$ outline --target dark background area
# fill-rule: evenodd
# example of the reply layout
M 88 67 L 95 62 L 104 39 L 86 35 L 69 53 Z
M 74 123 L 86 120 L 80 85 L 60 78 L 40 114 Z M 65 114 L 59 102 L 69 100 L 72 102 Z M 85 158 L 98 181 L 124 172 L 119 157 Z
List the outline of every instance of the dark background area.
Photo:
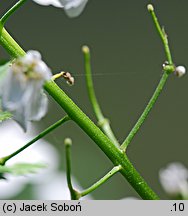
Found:
M 163 47 L 146 7 L 147 3 L 153 3 L 160 22 L 165 28 L 168 35 L 174 61 L 177 65 L 184 65 L 188 68 L 188 1 L 184 0 L 148 1 L 143 0 L 131 1 L 119 0 L 115 1 L 109 0 L 89 0 L 87 7 L 81 16 L 75 19 L 68 18 L 62 10 L 52 7 L 43 7 L 29 1 L 13 15 L 6 25 L 7 29 L 22 46 L 26 50 L 34 49 L 39 50 L 54 73 L 64 70 L 75 74 L 76 82 L 73 87 L 69 87 L 61 80 L 57 82 L 91 119 L 96 120 L 88 99 L 85 83 L 83 57 L 81 50 L 82 45 L 88 45 L 91 49 L 93 74 L 103 74 L 94 76 L 95 89 L 104 114 L 110 119 L 113 128 L 120 142 L 123 141 L 143 110 L 152 94 L 162 74 L 162 65 L 165 60 Z M 162 198 L 166 197 L 160 185 L 158 175 L 159 169 L 174 161 L 179 161 L 188 166 L 187 150 L 188 140 L 187 126 L 188 114 L 188 75 L 180 79 L 172 75 L 169 80 L 157 103 L 144 124 L 128 148 L 128 156 L 138 170 L 150 185 Z M 84 189 L 108 171 L 112 166 L 111 162 L 80 128 L 73 123 L 68 123 L 47 136 L 46 139 L 59 150 L 62 160 L 60 169 L 65 169 L 64 156 L 64 151 L 62 147 L 62 142 L 67 136 L 73 138 L 73 173 Z M 96 199 L 120 199 L 130 196 L 138 196 L 134 191 L 119 173 L 91 194 Z M 40 131 L 59 119 L 66 113 L 50 98 L 50 105 L 48 115 L 40 122 L 34 124 Z M 10 1 L 0 0 L 0 10 L 1 16 L 15 1 Z M 0 47 L 0 58 L 3 59 L 8 57 L 4 50 Z M 19 198 L 31 198 L 22 193 Z

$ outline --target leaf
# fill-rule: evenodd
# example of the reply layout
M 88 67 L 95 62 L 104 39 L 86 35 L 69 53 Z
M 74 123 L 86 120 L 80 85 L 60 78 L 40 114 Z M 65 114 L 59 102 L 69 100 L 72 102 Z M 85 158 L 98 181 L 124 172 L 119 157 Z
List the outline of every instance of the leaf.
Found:
M 0 175 L 7 173 L 9 173 L 17 176 L 20 175 L 24 175 L 32 173 L 37 173 L 38 169 L 44 168 L 48 167 L 44 164 L 40 163 L 31 164 L 25 163 L 17 163 L 19 164 L 15 164 L 11 166 L 4 166 L 0 165 Z
M 1 122 L 12 118 L 12 114 L 8 112 L 5 112 L 1 111 L 1 108 L 0 111 L 0 122 Z

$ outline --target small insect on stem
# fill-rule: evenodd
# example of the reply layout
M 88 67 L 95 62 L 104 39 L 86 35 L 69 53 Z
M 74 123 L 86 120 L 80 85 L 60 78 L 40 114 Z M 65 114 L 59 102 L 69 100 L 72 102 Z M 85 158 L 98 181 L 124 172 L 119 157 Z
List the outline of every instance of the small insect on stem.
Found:
M 52 78 L 53 81 L 57 79 L 62 77 L 66 80 L 67 84 L 71 86 L 74 85 L 74 77 L 68 72 L 61 72 L 59 73 L 54 75 Z
M 66 80 L 67 84 L 72 85 L 74 85 L 74 77 L 68 72 L 62 72 L 62 77 Z

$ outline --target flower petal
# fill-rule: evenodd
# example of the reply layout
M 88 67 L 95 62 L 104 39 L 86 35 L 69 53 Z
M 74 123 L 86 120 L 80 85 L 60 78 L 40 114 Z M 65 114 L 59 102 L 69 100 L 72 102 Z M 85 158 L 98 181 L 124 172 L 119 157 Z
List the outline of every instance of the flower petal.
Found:
M 27 129 L 27 121 L 26 117 L 25 108 L 21 103 L 20 106 L 19 106 L 14 110 L 11 111 L 11 113 L 13 114 L 13 118 L 23 129 L 25 133 Z
M 74 18 L 72 17 L 76 17 L 79 16 L 84 9 L 88 1 L 89 0 L 59 0 L 62 4 L 63 6 L 64 4 L 64 9 L 66 13 L 68 16 Z
M 30 121 L 38 121 L 46 115 L 48 108 L 48 101 L 47 97 L 44 93 L 42 89 L 42 87 L 43 83 L 39 82 L 40 83 L 34 82 L 32 81 L 28 86 L 26 94 L 24 96 L 23 100 L 27 108 L 26 113 L 26 118 Z
M 46 114 L 48 101 L 46 96 L 43 92 L 43 85 L 45 81 L 50 79 L 51 75 L 52 75 L 50 70 L 46 64 L 42 61 L 40 53 L 37 51 L 28 51 L 26 55 L 15 60 L 12 66 L 10 67 L 6 77 L 4 79 L 2 86 L 2 90 L 0 91 L 0 95 L 2 99 L 2 109 L 11 112 L 13 115 L 13 119 L 19 123 L 26 132 L 27 126 L 27 122 L 33 120 L 37 121 L 41 119 Z
M 81 14 L 81 13 L 85 7 L 88 1 L 89 0 L 32 0 L 41 5 L 43 5 L 45 6 L 52 5 L 56 7 L 63 8 L 64 6 L 64 9 L 67 15 L 72 18 L 75 17 L 76 17 Z
M 32 0 L 41 5 L 47 6 L 50 5 L 52 5 L 56 7 L 62 8 L 63 7 L 59 0 Z
M 26 84 L 23 80 L 23 82 L 19 79 L 22 78 L 18 75 L 19 76 L 15 76 L 12 70 L 9 70 L 9 71 L 6 78 L 5 78 L 3 87 L 2 88 L 2 106 L 3 110 L 11 111 L 9 112 L 16 110 L 19 105 L 20 99 L 23 95 L 26 88 Z

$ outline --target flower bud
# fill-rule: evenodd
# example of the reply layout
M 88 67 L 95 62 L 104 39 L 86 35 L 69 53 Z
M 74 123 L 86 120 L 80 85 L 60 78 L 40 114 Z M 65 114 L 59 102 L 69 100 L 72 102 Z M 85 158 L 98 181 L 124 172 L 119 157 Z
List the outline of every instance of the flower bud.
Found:
M 147 7 L 148 11 L 150 12 L 154 11 L 154 8 L 152 4 L 148 4 Z
M 177 66 L 174 72 L 174 73 L 177 77 L 181 77 L 186 74 L 186 68 L 183 66 Z

